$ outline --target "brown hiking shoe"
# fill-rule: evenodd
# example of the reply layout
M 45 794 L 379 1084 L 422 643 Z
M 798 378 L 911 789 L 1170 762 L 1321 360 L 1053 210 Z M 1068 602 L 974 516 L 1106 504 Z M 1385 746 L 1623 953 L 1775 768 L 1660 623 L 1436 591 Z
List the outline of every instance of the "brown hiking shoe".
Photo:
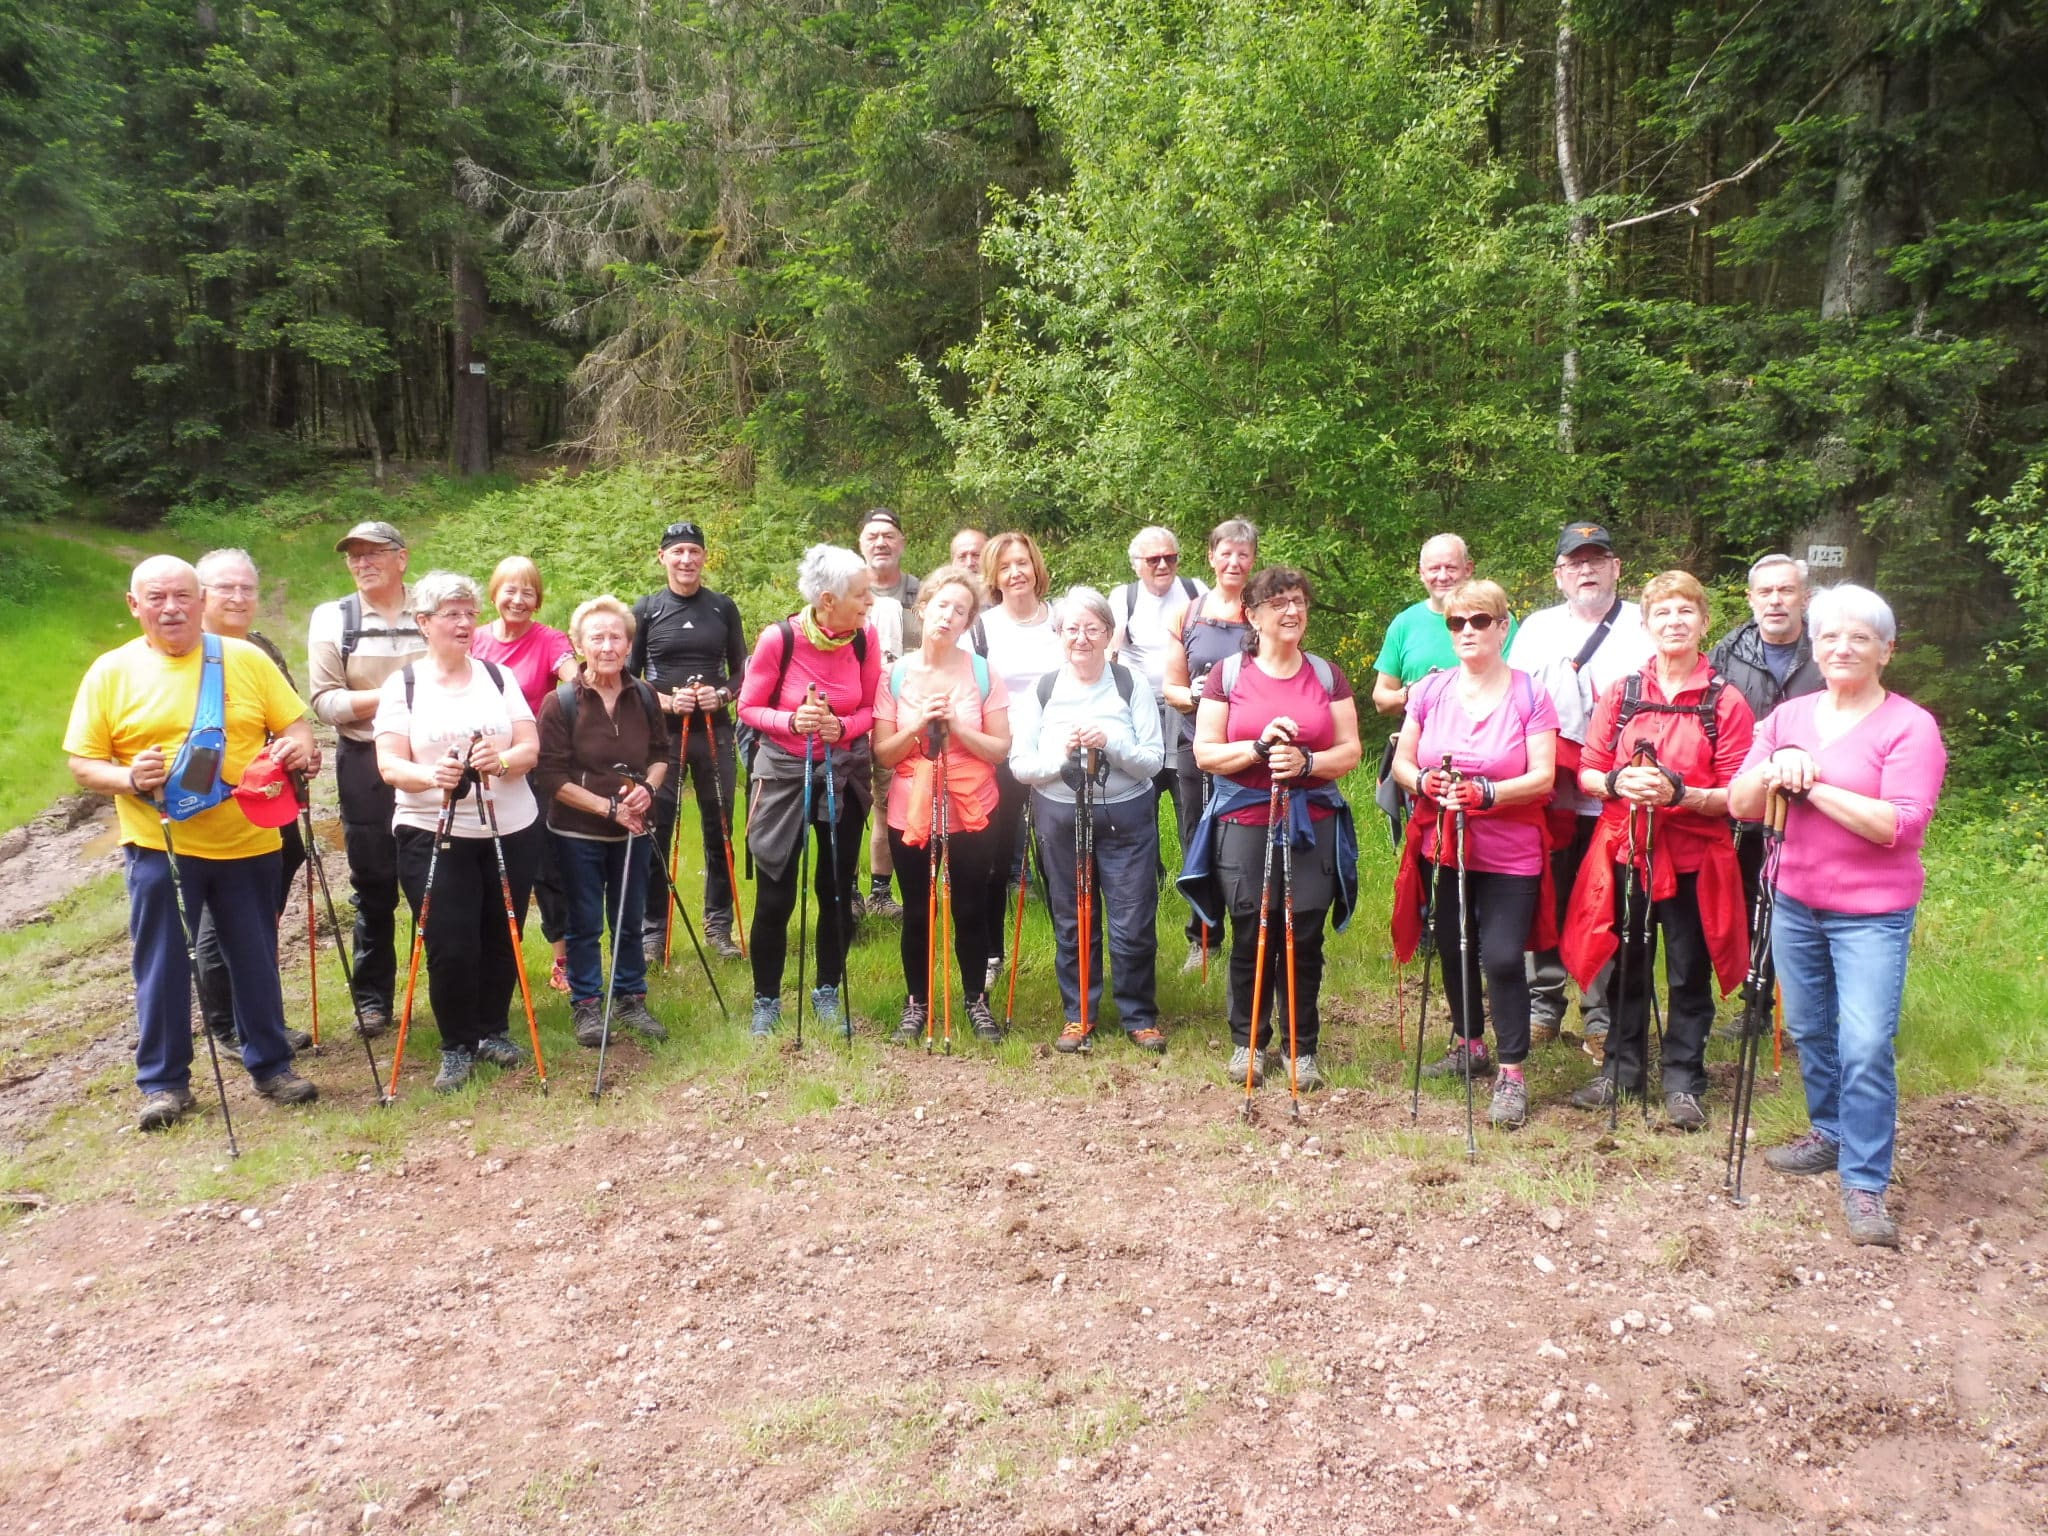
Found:
M 155 1090 L 145 1095 L 137 1122 L 139 1130 L 146 1131 L 166 1129 L 183 1116 L 196 1108 L 196 1100 L 187 1087 Z

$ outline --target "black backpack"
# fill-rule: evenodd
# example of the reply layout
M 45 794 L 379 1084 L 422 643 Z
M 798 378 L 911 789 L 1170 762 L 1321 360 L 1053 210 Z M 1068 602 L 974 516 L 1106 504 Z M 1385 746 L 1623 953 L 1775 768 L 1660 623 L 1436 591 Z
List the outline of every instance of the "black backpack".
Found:
M 654 689 L 642 679 L 628 675 L 625 679 L 641 702 L 647 718 L 650 731 L 650 743 L 665 743 L 665 717 Z M 580 692 L 574 681 L 559 684 L 555 694 L 572 744 L 580 706 Z
M 1717 675 L 1711 679 L 1699 704 L 1689 706 L 1645 700 L 1642 695 L 1642 673 L 1629 674 L 1624 683 L 1622 706 L 1617 718 L 1614 738 L 1609 750 L 1618 750 L 1623 730 L 1630 720 L 1640 714 L 1693 716 L 1698 718 L 1711 751 L 1718 743 L 1717 703 L 1727 680 Z

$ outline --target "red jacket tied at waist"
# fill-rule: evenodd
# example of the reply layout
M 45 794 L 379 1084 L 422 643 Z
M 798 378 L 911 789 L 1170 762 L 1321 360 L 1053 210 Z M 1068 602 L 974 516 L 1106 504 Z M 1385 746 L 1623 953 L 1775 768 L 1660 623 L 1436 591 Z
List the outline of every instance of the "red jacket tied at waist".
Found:
M 1423 846 L 1429 828 L 1441 811 L 1445 816 L 1445 833 L 1439 851 L 1449 851 L 1454 842 L 1454 814 L 1425 795 L 1419 795 L 1406 830 L 1394 889 L 1391 928 L 1396 963 L 1405 964 L 1413 957 L 1424 935 L 1423 916 L 1429 893 Z M 1524 950 L 1534 952 L 1557 946 L 1556 906 L 1549 854 L 1553 841 L 1543 805 L 1531 803 L 1466 813 L 1470 819 L 1486 818 L 1535 826 L 1543 832 L 1545 852 L 1541 868 L 1539 896 Z
M 1592 838 L 1569 902 L 1560 951 L 1565 967 L 1582 988 L 1589 986 L 1620 947 L 1616 926 L 1616 883 L 1619 868 L 1629 855 L 1626 818 L 1603 815 Z M 1705 937 L 1722 996 L 1732 992 L 1744 979 L 1749 957 L 1742 882 L 1728 825 L 1722 822 L 1718 839 L 1695 838 L 1698 855 L 1696 896 Z M 1641 845 L 1633 850 L 1638 876 L 1649 875 L 1652 898 L 1661 901 L 1676 896 L 1679 870 L 1664 848 L 1667 811 L 1654 811 L 1647 869 Z

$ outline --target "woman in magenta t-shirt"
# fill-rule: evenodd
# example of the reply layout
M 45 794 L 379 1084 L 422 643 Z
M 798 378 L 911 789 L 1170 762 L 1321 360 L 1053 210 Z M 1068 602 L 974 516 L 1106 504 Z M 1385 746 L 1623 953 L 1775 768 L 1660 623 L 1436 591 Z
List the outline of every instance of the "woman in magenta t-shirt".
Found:
M 535 621 L 545 594 L 538 566 L 526 556 L 508 556 L 498 563 L 488 583 L 487 598 L 498 614 L 493 623 L 478 626 L 471 640 L 471 656 L 494 663 L 514 678 L 536 720 L 547 693 L 576 676 L 575 650 L 567 634 Z M 552 839 L 542 839 L 541 863 L 533 887 L 543 932 L 553 951 L 550 985 L 557 991 L 567 991 L 567 904 L 553 856 Z
M 1445 620 L 1460 667 L 1432 674 L 1412 685 L 1393 772 L 1401 788 L 1420 797 L 1403 858 L 1430 864 L 1434 934 L 1455 1034 L 1446 1055 L 1425 1070 L 1432 1077 L 1493 1072 L 1484 1037 L 1486 1006 L 1473 985 L 1482 971 L 1498 1044 L 1499 1072 L 1488 1117 L 1495 1126 L 1512 1130 L 1527 1122 L 1527 1092 L 1522 1066 L 1530 1047 L 1530 998 L 1523 953 L 1542 946 L 1537 929 L 1555 905 L 1542 897 L 1549 849 L 1542 810 L 1553 790 L 1558 717 L 1547 691 L 1504 661 L 1509 615 L 1506 594 L 1495 582 L 1467 580 L 1446 596 Z M 1405 913 L 1397 900 L 1397 954 L 1405 924 L 1409 954 L 1419 934 L 1420 870 L 1403 887 L 1409 897 Z M 1456 819 L 1463 812 L 1464 848 L 1457 847 Z
M 1777 1171 L 1805 1176 L 1837 1171 L 1851 1241 L 1897 1247 L 1900 1237 L 1883 1198 L 1892 1172 L 1897 1103 L 1894 1047 L 1912 930 L 1925 879 L 1920 851 L 1945 777 L 1946 755 L 1938 725 L 1927 711 L 1882 686 L 1897 634 L 1893 612 L 1878 593 L 1847 583 L 1815 594 L 1806 618 L 1825 692 L 1786 701 L 1764 719 L 1729 794 L 1732 812 L 1745 819 L 1761 819 L 1770 790 L 1793 796 L 1777 860 L 1764 871 L 1776 884 L 1771 953 L 1783 997 L 1785 1023 L 1797 1040 L 1811 1130 L 1789 1144 L 1766 1151 L 1766 1161 Z

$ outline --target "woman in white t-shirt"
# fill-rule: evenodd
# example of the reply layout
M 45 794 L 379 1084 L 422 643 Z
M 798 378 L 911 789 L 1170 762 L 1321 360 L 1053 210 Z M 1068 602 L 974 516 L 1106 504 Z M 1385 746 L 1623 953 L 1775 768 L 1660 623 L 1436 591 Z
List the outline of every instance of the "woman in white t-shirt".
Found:
M 442 1041 L 441 1066 L 433 1087 L 449 1093 L 465 1084 L 476 1061 L 514 1067 L 524 1059 L 506 1034 L 506 1018 L 518 976 L 494 841 L 480 795 L 490 794 L 515 917 L 522 924 L 544 837 L 528 775 L 538 761 L 538 735 L 533 715 L 516 679 L 491 662 L 473 660 L 468 651 L 479 620 L 480 594 L 467 576 L 433 571 L 412 587 L 414 613 L 429 653 L 385 680 L 374 724 L 379 771 L 397 793 L 393 820 L 399 880 L 418 922 L 433 862 L 433 898 L 424 935 L 430 1000 Z M 452 797 L 450 836 L 434 855 L 435 832 Z

